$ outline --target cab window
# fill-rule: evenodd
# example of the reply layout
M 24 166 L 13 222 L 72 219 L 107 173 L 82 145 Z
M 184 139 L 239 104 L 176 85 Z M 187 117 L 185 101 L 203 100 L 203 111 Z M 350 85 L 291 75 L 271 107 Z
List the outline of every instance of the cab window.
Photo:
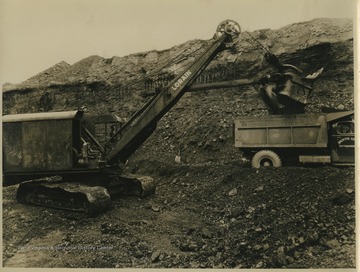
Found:
M 353 134 L 354 132 L 354 123 L 349 121 L 347 122 L 340 122 L 336 124 L 336 132 L 339 134 Z

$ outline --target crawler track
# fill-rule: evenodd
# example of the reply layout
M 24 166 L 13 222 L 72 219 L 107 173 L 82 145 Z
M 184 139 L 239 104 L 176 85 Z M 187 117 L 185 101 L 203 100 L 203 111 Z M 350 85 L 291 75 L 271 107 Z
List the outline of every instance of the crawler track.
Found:
M 39 205 L 49 207 L 85 213 L 90 216 L 92 216 L 109 209 L 111 202 L 110 194 L 106 188 L 99 186 L 88 186 L 74 182 L 62 182 L 60 177 L 52 177 L 30 181 L 20 184 L 17 193 L 17 199 L 19 203 Z

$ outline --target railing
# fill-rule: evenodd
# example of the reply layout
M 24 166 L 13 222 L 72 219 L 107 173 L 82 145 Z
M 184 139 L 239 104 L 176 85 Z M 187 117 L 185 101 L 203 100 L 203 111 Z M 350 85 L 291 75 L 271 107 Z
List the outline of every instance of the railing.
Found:
M 201 75 L 199 75 L 194 84 L 205 84 L 218 82 L 236 79 L 240 73 L 240 69 L 236 66 L 227 64 L 229 65 L 220 66 L 220 65 L 210 69 L 203 71 Z M 158 75 L 156 78 L 151 78 L 146 80 L 145 85 L 145 91 L 154 91 L 159 88 L 167 86 L 175 77 L 177 75 L 166 73 Z

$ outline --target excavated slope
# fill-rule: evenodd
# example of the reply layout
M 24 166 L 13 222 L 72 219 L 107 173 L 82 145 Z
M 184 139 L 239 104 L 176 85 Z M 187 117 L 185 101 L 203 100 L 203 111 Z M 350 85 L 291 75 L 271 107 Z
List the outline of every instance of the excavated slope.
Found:
M 45 111 L 57 111 L 78 109 L 85 105 L 92 114 L 113 112 L 123 118 L 129 118 L 145 100 L 147 95 L 156 84 L 164 85 L 178 72 L 185 68 L 209 41 L 193 40 L 166 50 L 144 52 L 122 57 L 116 57 L 105 59 L 99 56 L 91 56 L 71 65 L 61 62 L 17 85 L 5 87 L 3 94 L 3 114 Z M 324 108 L 353 110 L 353 32 L 352 21 L 347 19 L 316 19 L 311 21 L 292 24 L 276 30 L 264 29 L 249 33 L 242 33 L 237 50 L 227 50 L 220 53 L 210 64 L 200 77 L 199 82 L 209 82 L 245 78 L 264 75 L 274 70 L 268 65 L 259 51 L 259 46 L 251 40 L 250 35 L 277 55 L 282 62 L 295 65 L 304 71 L 304 76 L 324 67 L 324 72 L 315 85 L 314 95 L 307 107 L 307 112 L 319 112 Z M 214 158 L 233 159 L 237 154 L 232 146 L 232 120 L 239 116 L 254 116 L 268 114 L 265 106 L 259 98 L 256 86 L 249 86 L 187 94 L 159 123 L 156 131 L 140 150 L 141 157 L 157 157 L 166 160 L 173 159 L 180 150 L 183 158 L 189 162 L 202 162 Z

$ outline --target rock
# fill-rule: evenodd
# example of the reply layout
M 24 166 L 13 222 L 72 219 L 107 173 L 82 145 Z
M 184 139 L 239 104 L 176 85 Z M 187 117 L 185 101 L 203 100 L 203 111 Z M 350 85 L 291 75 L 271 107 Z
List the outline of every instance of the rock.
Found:
M 326 242 L 326 245 L 330 248 L 336 248 L 340 246 L 341 245 L 339 241 L 336 239 L 332 239 L 334 240 L 330 240 Z
M 151 209 L 156 212 L 159 212 L 160 211 L 160 207 L 155 205 L 151 206 Z
M 207 239 L 212 237 L 213 236 L 211 232 L 208 230 L 210 229 L 204 228 L 202 230 L 202 237 Z
M 191 262 L 190 265 L 191 268 L 199 268 L 200 267 L 200 263 L 199 263 L 195 261 L 193 262 Z
M 301 254 L 297 251 L 295 251 L 293 255 L 294 259 L 296 259 L 296 260 L 300 258 Z
M 316 232 L 312 232 L 308 234 L 306 238 L 307 243 L 312 244 L 318 244 L 319 242 L 319 234 Z
M 144 253 L 139 250 L 136 250 L 134 253 L 134 257 L 139 259 L 143 257 L 144 257 Z
M 154 262 L 152 263 L 159 261 L 159 258 L 161 254 L 161 251 L 160 250 L 156 250 L 156 251 L 152 253 L 151 258 L 151 262 Z
M 348 195 L 348 194 L 343 193 L 339 195 L 335 197 L 334 197 L 332 201 L 333 205 L 337 205 L 339 206 L 347 204 L 351 202 L 353 198 L 353 197 Z
M 237 189 L 236 188 L 232 189 L 231 192 L 230 190 L 228 194 L 229 196 L 233 196 L 237 195 Z
M 295 260 L 293 260 L 295 259 L 289 256 L 286 256 L 286 260 L 287 264 L 291 264 L 294 263 Z
M 278 251 L 276 251 L 278 255 L 284 255 L 284 253 L 285 251 L 283 246 L 281 246 L 276 250 Z
M 282 246 L 278 248 L 276 252 L 278 254 L 273 258 L 275 258 L 275 262 L 281 265 L 286 265 L 287 261 L 286 259 L 285 250 L 283 246 Z
M 255 245 L 254 248 L 254 250 L 258 251 L 258 250 L 262 249 L 262 246 L 260 245 Z
M 346 107 L 342 104 L 341 104 L 337 106 L 337 109 L 340 110 L 344 110 L 345 108 Z
M 197 247 L 197 244 L 195 242 L 191 241 L 192 242 L 184 242 L 180 244 L 179 249 L 182 251 L 187 252 L 191 252 L 196 251 Z

